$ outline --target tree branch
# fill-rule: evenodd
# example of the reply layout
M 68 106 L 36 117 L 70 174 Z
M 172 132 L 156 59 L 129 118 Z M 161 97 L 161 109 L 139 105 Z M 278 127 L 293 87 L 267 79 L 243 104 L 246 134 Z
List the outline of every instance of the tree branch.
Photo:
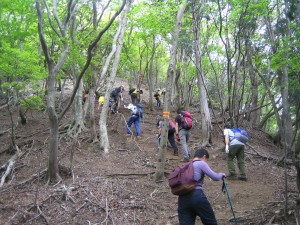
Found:
M 88 48 L 87 54 L 87 58 L 86 63 L 84 67 L 79 75 L 73 90 L 73 92 L 69 102 L 65 108 L 59 116 L 58 120 L 60 121 L 67 111 L 71 105 L 74 99 L 81 80 L 84 74 L 88 68 L 90 64 L 92 57 L 92 51 L 103 35 L 110 27 L 118 15 L 121 13 L 125 6 L 126 0 L 123 0 L 123 3 L 119 10 L 117 11 L 105 27 L 100 31 L 98 35 Z

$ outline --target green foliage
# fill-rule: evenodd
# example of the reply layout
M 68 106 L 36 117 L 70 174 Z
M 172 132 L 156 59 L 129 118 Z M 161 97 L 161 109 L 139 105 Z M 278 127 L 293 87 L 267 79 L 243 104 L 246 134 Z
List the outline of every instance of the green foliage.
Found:
M 33 96 L 21 99 L 20 102 L 21 107 L 25 110 L 32 110 L 41 111 L 45 110 L 46 106 L 41 97 L 36 95 L 34 96 Z

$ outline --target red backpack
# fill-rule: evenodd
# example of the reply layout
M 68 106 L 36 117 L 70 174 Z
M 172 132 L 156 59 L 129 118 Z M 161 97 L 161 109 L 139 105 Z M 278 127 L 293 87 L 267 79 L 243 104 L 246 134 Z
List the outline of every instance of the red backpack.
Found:
M 171 119 L 169 119 L 169 129 L 170 131 L 174 131 L 175 133 L 176 126 L 175 122 Z
M 169 174 L 168 180 L 171 191 L 174 195 L 183 195 L 187 194 L 195 189 L 196 185 L 196 181 L 194 179 L 194 175 L 193 162 L 199 160 L 194 160 L 178 166 Z
M 181 127 L 186 130 L 187 130 L 191 129 L 193 125 L 192 116 L 189 112 L 185 111 L 184 111 L 180 114 L 178 114 L 182 117 L 180 118 L 181 126 Z

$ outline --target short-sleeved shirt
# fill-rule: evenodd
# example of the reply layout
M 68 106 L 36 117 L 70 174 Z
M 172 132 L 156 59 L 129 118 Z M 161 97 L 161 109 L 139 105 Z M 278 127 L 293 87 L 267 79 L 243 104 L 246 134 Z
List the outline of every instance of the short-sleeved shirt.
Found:
M 230 129 L 224 129 L 224 136 L 228 136 L 229 140 L 231 140 L 230 143 L 230 145 L 245 145 L 245 144 L 241 142 L 234 138 L 235 139 L 231 139 L 234 137 L 234 134 L 232 130 Z

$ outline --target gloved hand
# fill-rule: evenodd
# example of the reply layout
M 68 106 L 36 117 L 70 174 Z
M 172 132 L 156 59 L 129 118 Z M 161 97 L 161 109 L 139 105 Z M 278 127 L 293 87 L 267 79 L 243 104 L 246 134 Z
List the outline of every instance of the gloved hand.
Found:
M 176 141 L 180 142 L 180 139 L 178 134 L 176 134 Z
M 225 150 L 226 153 L 229 153 L 229 147 L 230 146 L 226 145 Z

